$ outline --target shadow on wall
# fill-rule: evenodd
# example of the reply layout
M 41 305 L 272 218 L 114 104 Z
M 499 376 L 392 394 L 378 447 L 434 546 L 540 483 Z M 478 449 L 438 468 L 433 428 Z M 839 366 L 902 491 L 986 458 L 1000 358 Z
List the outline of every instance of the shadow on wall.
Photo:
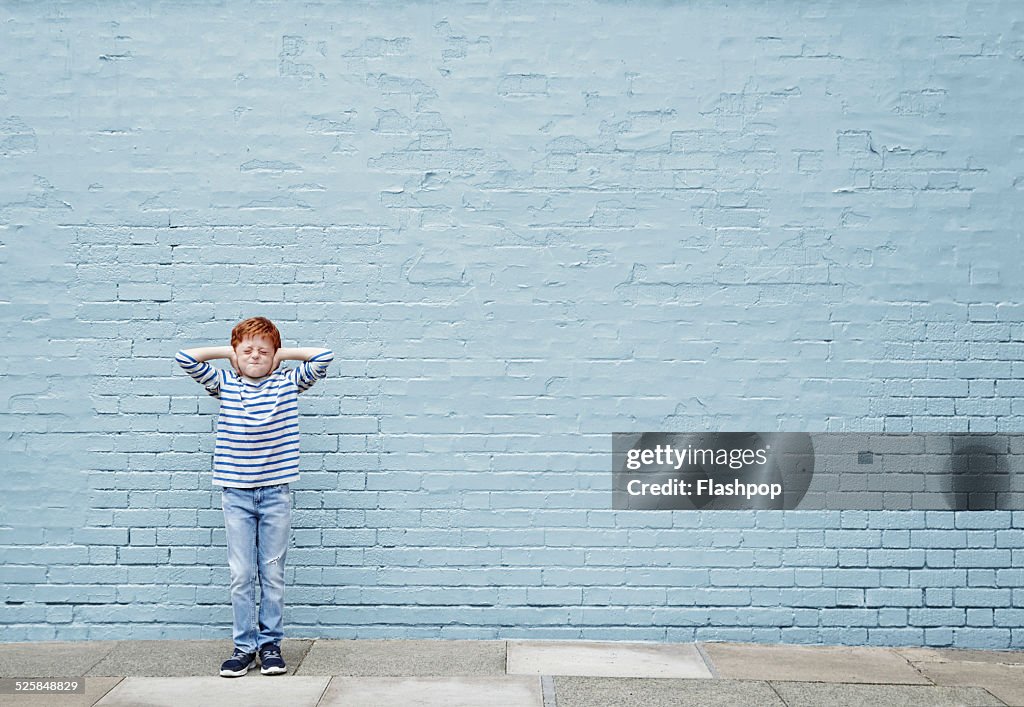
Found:
M 1011 485 L 1011 467 L 1009 463 L 1012 441 L 1003 435 L 980 439 L 976 436 L 962 437 L 954 435 L 952 439 L 952 451 L 946 478 L 950 480 L 947 495 L 951 510 L 1012 510 L 1014 506 Z

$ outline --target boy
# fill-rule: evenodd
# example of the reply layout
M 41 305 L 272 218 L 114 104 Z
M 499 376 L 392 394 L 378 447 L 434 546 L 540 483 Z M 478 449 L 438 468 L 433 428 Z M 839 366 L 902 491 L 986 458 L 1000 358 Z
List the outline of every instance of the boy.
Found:
M 221 487 L 231 585 L 234 653 L 221 667 L 220 676 L 239 677 L 255 666 L 258 651 L 262 675 L 272 675 L 287 672 L 280 650 L 283 620 L 284 566 L 290 531 L 291 497 L 289 483 L 299 480 L 299 452 L 297 396 L 325 376 L 334 354 L 327 348 L 281 348 L 280 332 L 270 320 L 257 316 L 238 323 L 231 332 L 231 347 L 206 347 L 178 351 L 175 361 L 221 403 L 217 423 L 212 484 Z M 217 369 L 205 361 L 227 357 L 233 370 Z M 296 369 L 277 370 L 282 360 L 304 360 Z M 261 592 L 257 626 L 256 590 L 257 573 Z

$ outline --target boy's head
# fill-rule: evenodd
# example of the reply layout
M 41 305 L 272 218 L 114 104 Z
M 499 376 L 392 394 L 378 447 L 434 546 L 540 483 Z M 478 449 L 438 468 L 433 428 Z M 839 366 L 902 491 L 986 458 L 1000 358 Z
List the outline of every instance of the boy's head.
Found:
M 253 317 L 239 322 L 233 329 L 231 335 L 231 345 L 234 350 L 239 371 L 250 378 L 261 378 L 272 372 L 275 354 L 281 345 L 281 338 L 278 329 L 269 319 L 262 317 Z

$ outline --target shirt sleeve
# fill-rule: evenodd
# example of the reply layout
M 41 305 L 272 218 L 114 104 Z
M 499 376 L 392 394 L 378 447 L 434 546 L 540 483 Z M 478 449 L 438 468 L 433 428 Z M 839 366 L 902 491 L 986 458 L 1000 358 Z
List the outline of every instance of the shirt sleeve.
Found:
M 209 395 L 216 398 L 220 398 L 222 378 L 221 370 L 204 361 L 198 361 L 182 350 L 177 353 L 175 357 L 176 362 L 197 382 L 204 386 Z
M 303 362 L 295 368 L 288 370 L 286 374 L 296 385 L 300 393 L 307 391 L 316 381 L 326 377 L 329 364 L 333 361 L 333 354 L 332 350 L 327 350 Z

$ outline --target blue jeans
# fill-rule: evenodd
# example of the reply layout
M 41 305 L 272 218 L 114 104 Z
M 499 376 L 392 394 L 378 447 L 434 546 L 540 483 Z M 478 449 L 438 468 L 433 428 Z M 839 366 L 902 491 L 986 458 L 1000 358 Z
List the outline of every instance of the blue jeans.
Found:
M 236 647 L 252 652 L 267 643 L 279 643 L 283 637 L 284 567 L 290 534 L 291 497 L 288 483 L 252 488 L 222 487 L 222 507 L 224 512 L 230 579 L 230 593 L 233 611 L 233 640 Z M 261 593 L 257 618 L 256 586 L 258 581 Z

